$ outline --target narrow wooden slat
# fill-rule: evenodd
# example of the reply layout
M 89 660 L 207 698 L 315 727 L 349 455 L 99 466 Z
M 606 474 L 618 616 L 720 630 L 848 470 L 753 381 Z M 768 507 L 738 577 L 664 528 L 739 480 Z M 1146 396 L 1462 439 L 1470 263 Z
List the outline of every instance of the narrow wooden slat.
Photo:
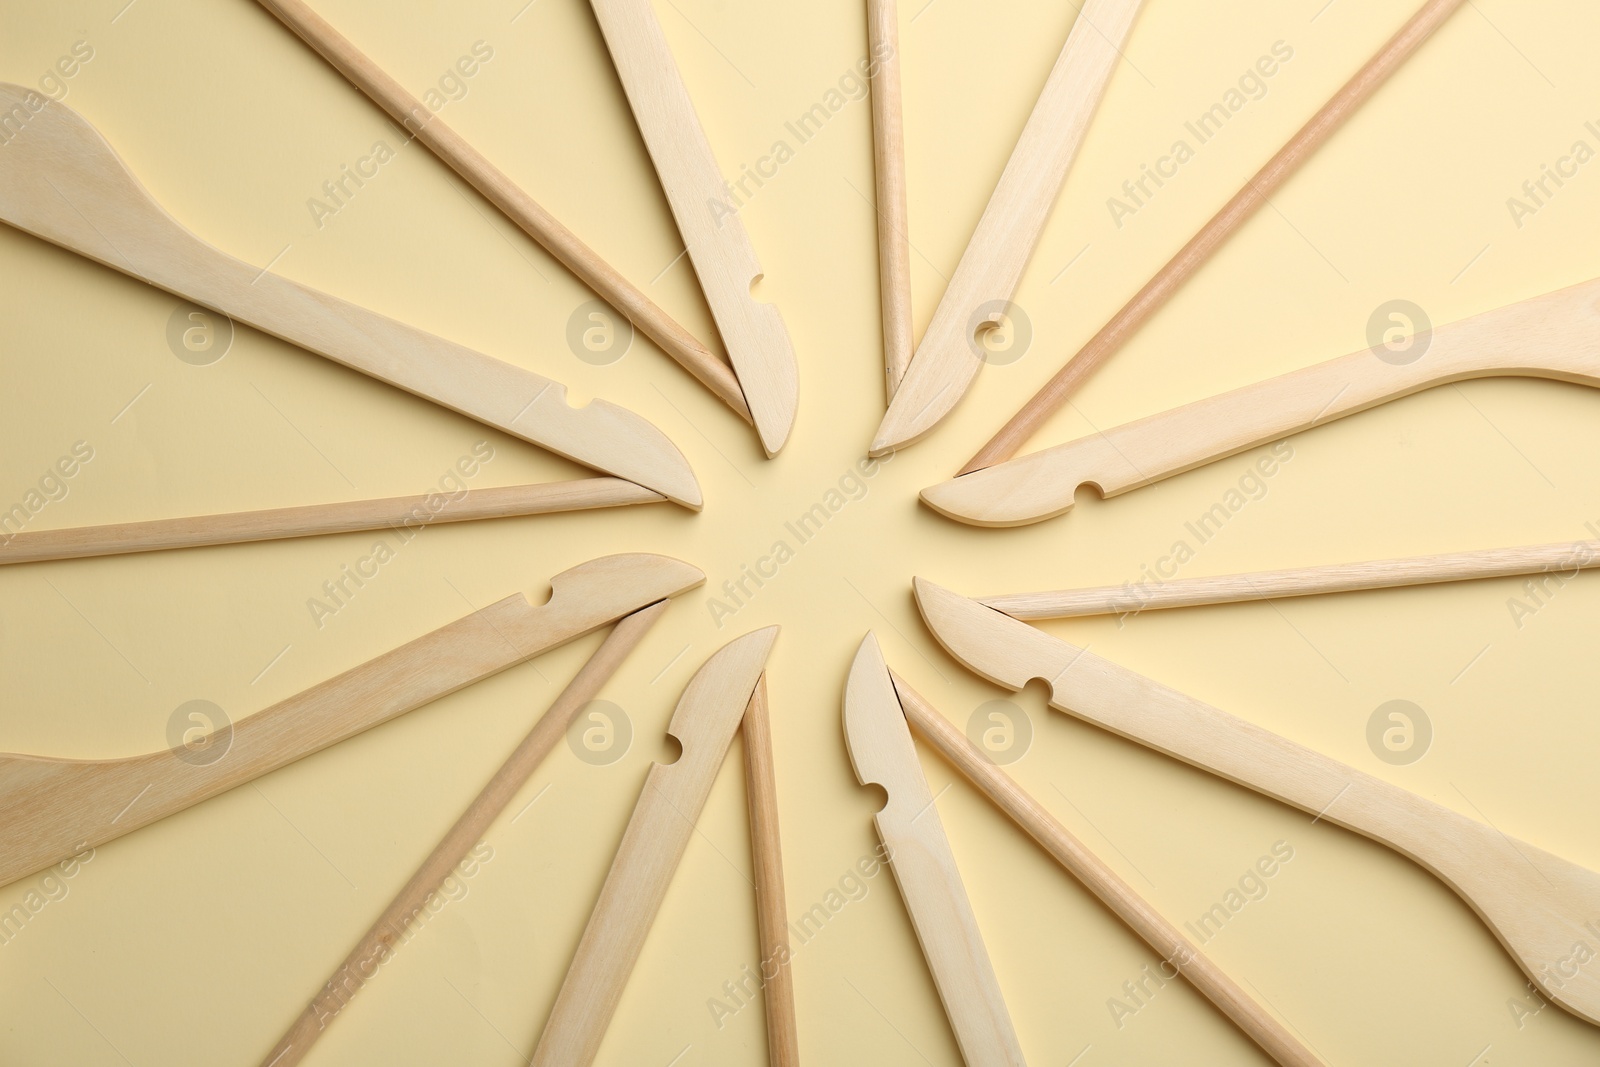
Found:
M 668 607 L 668 601 L 660 601 L 620 620 L 605 640 L 476 797 L 263 1060 L 262 1067 L 290 1067 L 301 1062 L 354 995 L 360 991 L 390 957 L 396 945 L 445 880 L 478 842 L 563 736 L 581 709 L 590 702 Z
M 868 0 L 868 33 L 875 178 L 880 301 L 887 395 L 891 401 L 912 359 L 914 344 L 910 290 L 909 225 L 898 33 L 897 0 Z
M 548 483 L 464 490 L 453 496 L 440 492 L 413 496 L 290 507 L 249 512 L 168 519 L 0 535 L 0 564 L 79 558 L 300 537 L 346 532 L 391 529 L 412 535 L 426 526 L 441 523 L 544 514 L 665 501 L 666 497 L 621 478 L 594 478 Z
M 790 964 L 790 951 L 773 750 L 765 673 L 753 692 L 742 721 L 746 781 L 755 882 L 760 960 L 758 967 L 762 982 L 770 1067 L 800 1067 L 793 976 Z

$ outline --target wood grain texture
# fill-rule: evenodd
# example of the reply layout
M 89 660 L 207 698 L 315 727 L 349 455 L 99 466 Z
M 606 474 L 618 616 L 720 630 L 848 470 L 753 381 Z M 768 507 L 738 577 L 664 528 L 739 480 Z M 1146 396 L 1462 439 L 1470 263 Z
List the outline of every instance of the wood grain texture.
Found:
M 1225 972 L 1076 837 L 899 676 L 890 672 L 904 715 L 917 732 L 936 746 L 944 757 L 1097 898 L 1264 1051 L 1284 1067 L 1322 1067 L 1323 1061 L 1294 1036 L 1285 1024 L 1236 984 Z
M 780 451 L 791 432 L 798 401 L 798 375 L 794 348 L 777 307 L 756 301 L 751 290 L 763 273 L 656 16 L 651 0 L 590 0 L 615 67 L 706 298 L 735 369 L 762 445 L 769 458 Z
M 1566 578 L 1600 565 L 1600 541 L 1590 540 L 1219 576 L 1177 579 L 1154 585 L 1143 584 L 1014 594 L 978 598 L 980 603 L 1022 621 L 1110 614 L 1126 615 L 1143 611 L 1389 588 L 1544 573 Z
M 1468 903 L 1546 998 L 1589 1022 L 1600 1024 L 1600 972 L 1570 966 L 1575 945 L 1600 935 L 1600 875 L 1410 792 L 1215 708 L 920 578 L 915 593 L 924 619 L 943 648 L 977 674 L 1014 691 L 1039 677 L 1051 685 L 1051 706 L 1386 845 L 1435 875 Z
M 562 738 L 583 707 L 588 704 L 664 612 L 669 603 L 665 599 L 623 618 L 481 791 L 262 1061 L 262 1067 L 290 1067 L 301 1062 L 321 1035 L 392 954 L 398 942 L 443 883 L 469 853 Z
M 779 629 L 774 625 L 739 637 L 712 655 L 690 681 L 669 722 L 668 733 L 680 741 L 683 753 L 674 764 L 653 764 L 533 1056 L 530 1067 L 586 1067 L 593 1062 L 628 979 L 761 674 Z
M 748 703 L 742 721 L 747 799 L 750 823 L 760 955 L 759 972 L 761 976 L 770 1067 L 799 1067 L 800 1062 L 793 975 L 789 939 L 773 749 L 766 680 L 763 672 Z
M 964 396 L 983 363 L 975 333 L 1001 324 L 1093 117 L 1107 88 L 1143 0 L 1086 0 L 998 182 L 870 447 L 874 457 L 908 446 L 930 432 Z
M 913 356 L 914 340 L 910 286 L 910 248 L 897 8 L 896 0 L 868 0 L 867 9 L 880 300 L 887 397 L 891 402 Z
M 432 524 L 542 514 L 666 501 L 666 497 L 621 478 L 595 478 L 560 482 L 461 490 L 453 497 L 440 492 L 411 496 L 290 507 L 238 513 L 153 520 L 66 529 L 9 533 L 0 525 L 0 564 L 81 558 L 393 528 L 408 537 Z
M 0 112 L 18 108 L 29 118 L 0 150 L 0 220 L 39 237 L 370 376 L 598 470 L 638 483 L 692 509 L 701 506 L 701 491 L 688 464 L 674 444 L 644 418 L 598 398 L 581 408 L 568 407 L 564 385 L 237 260 L 196 237 L 164 210 L 138 182 L 102 136 L 76 112 L 20 86 L 0 82 Z
M 1035 395 L 961 470 L 964 475 L 1011 458 L 1050 416 L 1153 315 L 1185 283 L 1236 230 L 1240 228 L 1455 11 L 1463 0 L 1427 0 L 1406 24 L 1250 179 L 1154 277 L 1071 359 Z
M 440 118 L 301 0 L 259 0 L 262 6 L 278 18 L 330 64 L 475 189 L 748 422 L 750 417 L 740 386 L 730 367 L 706 348 L 642 292 L 581 241 Z
M 598 558 L 553 577 L 550 602 L 535 607 L 519 592 L 197 740 L 192 746 L 118 759 L 81 760 L 0 753 L 0 884 L 5 884 L 156 821 L 346 739 L 610 623 L 645 606 L 702 584 L 705 575 L 689 565 L 662 555 L 632 554 Z
M 1369 348 L 1015 459 L 924 489 L 921 499 L 940 514 L 977 526 L 1015 526 L 1045 520 L 1070 510 L 1078 487 L 1088 483 L 1110 497 L 1432 387 L 1476 378 L 1514 376 L 1546 378 L 1594 387 L 1600 386 L 1600 280 L 1594 280 L 1433 329 L 1422 355 L 1410 363 L 1387 362 Z
M 869 632 L 859 647 L 849 674 L 844 699 L 844 730 L 851 761 L 862 785 L 879 785 L 887 792 L 887 804 L 874 816 L 878 832 L 952 1029 L 966 1067 L 1025 1067 L 1024 1056 L 930 789 L 915 750 L 907 723 L 875 636 Z

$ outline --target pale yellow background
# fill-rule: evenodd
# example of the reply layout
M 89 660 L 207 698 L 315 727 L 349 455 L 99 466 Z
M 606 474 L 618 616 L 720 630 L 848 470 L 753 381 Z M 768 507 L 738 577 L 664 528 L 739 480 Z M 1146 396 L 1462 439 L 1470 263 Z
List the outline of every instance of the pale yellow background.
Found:
M 750 431 L 643 339 L 615 366 L 585 366 L 565 346 L 567 316 L 592 295 L 418 146 L 409 147 L 319 231 L 305 206 L 324 180 L 396 134 L 377 110 L 249 0 L 4 2 L 0 79 L 32 84 L 79 39 L 95 48 L 67 95 L 177 218 L 232 254 L 450 337 L 643 412 L 682 447 L 706 490 L 702 515 L 666 506 L 430 529 L 319 630 L 305 601 L 373 541 L 363 535 L 5 569 L 0 575 L 0 750 L 92 758 L 163 748 L 172 709 L 202 697 L 241 717 L 410 638 L 599 553 L 653 549 L 703 566 L 712 587 L 682 598 L 606 689 L 636 730 L 626 758 L 597 769 L 560 747 L 489 838 L 495 857 L 349 1008 L 310 1058 L 313 1064 L 514 1064 L 531 1051 L 676 698 L 698 664 L 726 639 L 769 622 L 785 626 L 770 666 L 790 911 L 815 904 L 876 841 L 839 732 L 840 687 L 855 644 L 873 628 L 890 661 L 956 722 L 1001 695 L 937 651 L 908 595 L 913 573 L 977 594 L 1131 580 L 1247 470 L 1248 454 L 1024 530 L 972 531 L 921 509 L 914 491 L 951 473 L 1398 25 L 1412 4 L 1365 0 L 1149 1 L 1019 293 L 1036 335 L 1022 361 L 985 371 L 951 420 L 891 464 L 720 631 L 706 600 L 856 461 L 882 413 L 868 106 L 852 101 L 742 211 L 800 356 L 802 407 L 789 447 L 767 463 Z M 108 846 L 0 954 L 0 1064 L 254 1064 L 599 639 L 589 638 Z M 1442 322 L 1587 279 L 1595 273 L 1600 163 L 1591 164 L 1519 230 L 1504 201 L 1600 120 L 1600 10 L 1579 0 L 1474 0 L 1050 425 L 1035 444 L 1056 442 L 1361 347 L 1373 308 L 1406 297 Z M 1019 696 L 1037 735 L 1013 773 L 1172 918 L 1197 918 L 1278 840 L 1295 856 L 1210 948 L 1332 1064 L 1560 1065 L 1596 1062 L 1600 1032 L 1552 1008 L 1516 1024 L 1525 981 L 1487 931 L 1444 886 L 1389 851 L 1045 709 L 1035 690 Z M 10 506 L 79 438 L 97 454 L 34 529 L 420 492 L 481 437 L 498 449 L 477 486 L 572 476 L 578 468 L 245 328 L 215 366 L 180 363 L 164 341 L 174 298 L 2 227 L 4 391 L 0 404 L 0 505 Z M 1594 820 L 1597 579 L 1582 577 L 1517 629 L 1514 580 L 1050 626 L 1099 653 L 1592 868 L 1600 863 Z M 1294 458 L 1184 571 L 1189 575 L 1580 538 L 1600 518 L 1599 395 L 1577 386 L 1503 380 L 1441 389 L 1293 439 Z M 390 4 L 321 0 L 318 10 L 419 93 L 480 39 L 495 55 L 443 114 L 546 206 L 703 338 L 712 328 L 679 241 L 589 10 L 580 0 Z M 1024 1047 L 1033 1064 L 1256 1064 L 1263 1057 L 1194 992 L 1172 984 L 1119 1031 L 1105 1002 L 1155 957 L 961 781 L 938 802 Z M 1073 19 L 1072 4 L 914 0 L 901 11 L 917 327 L 925 326 Z M 756 954 L 742 775 L 730 756 L 605 1041 L 604 1065 L 764 1063 L 759 1008 L 717 1030 L 706 1005 Z M 658 11 L 725 174 L 758 159 L 866 53 L 860 0 L 767 4 L 669 0 Z M 809 1064 L 957 1064 L 955 1047 L 892 879 L 882 874 L 797 956 L 800 1039 Z M 1104 202 L 1280 38 L 1296 56 L 1150 205 L 1116 229 Z M 1389 767 L 1367 749 L 1367 717 L 1391 698 L 1424 707 L 1436 737 L 1420 763 Z M 24 898 L 39 876 L 0 889 L 0 910 Z M 924 749 L 935 793 L 953 772 Z

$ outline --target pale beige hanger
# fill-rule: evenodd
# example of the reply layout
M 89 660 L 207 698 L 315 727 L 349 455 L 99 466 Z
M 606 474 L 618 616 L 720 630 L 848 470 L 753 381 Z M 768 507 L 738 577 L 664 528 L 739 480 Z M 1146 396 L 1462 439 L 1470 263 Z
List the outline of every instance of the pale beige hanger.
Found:
M 1205 225 L 961 470 L 962 475 L 1009 459 L 1097 368 L 1103 364 L 1238 230 L 1455 11 L 1463 0 L 1427 0 L 1418 11 Z
M 882 786 L 888 802 L 873 818 L 966 1067 L 1025 1067 L 1025 1060 L 1002 993 L 935 804 L 914 748 L 902 709 L 874 634 L 864 637 L 852 664 L 844 696 L 844 731 L 851 760 L 861 784 Z
M 1235 983 L 1229 976 L 1052 815 L 893 671 L 889 673 L 906 720 L 970 781 L 1090 891 L 1282 1067 L 1322 1067 L 1323 1061 L 1290 1032 L 1288 1027 Z
M 738 382 L 729 366 L 705 347 L 642 292 L 583 243 L 470 144 L 301 0 L 259 0 L 262 6 L 276 16 L 328 62 L 528 234 L 748 422 L 751 418 Z
M 1474 910 L 1546 998 L 1587 1021 L 1600 1024 L 1600 974 L 1591 969 L 1553 979 L 1554 968 L 1571 956 L 1574 944 L 1592 939 L 1600 913 L 1600 875 L 1500 832 L 1416 794 L 1221 711 L 983 605 L 919 578 L 915 580 L 916 599 L 925 621 L 944 649 L 974 672 L 1008 689 L 1020 690 L 1036 677 L 1049 683 L 1051 706 L 1370 838 L 1410 858 L 1449 886 Z
M 681 561 L 653 554 L 627 554 L 597 558 L 554 576 L 550 601 L 534 607 L 523 593 L 514 594 L 196 741 L 186 749 L 163 750 L 134 757 L 88 760 L 0 753 L 0 885 L 6 884 L 224 792 L 611 623 L 646 606 L 703 584 L 704 573 Z M 219 747 L 225 757 L 209 760 L 194 756 Z
M 632 482 L 615 478 L 591 478 L 558 482 L 464 490 L 452 497 L 438 491 L 422 495 L 288 507 L 247 512 L 144 521 L 0 535 L 0 565 L 113 555 L 383 529 L 414 531 L 439 523 L 534 515 L 666 501 L 665 497 Z
M 421 397 L 608 474 L 633 481 L 686 506 L 698 509 L 703 498 L 687 461 L 667 437 L 637 414 L 598 398 L 581 408 L 568 407 L 564 385 L 239 261 L 199 239 L 168 214 L 136 180 L 103 137 L 74 110 L 23 87 L 0 82 L 0 111 L 24 115 L 0 146 L 0 219 L 8 224 Z
M 734 640 L 712 655 L 690 681 L 669 722 L 668 733 L 681 743 L 682 753 L 674 764 L 653 764 L 531 1061 L 531 1067 L 587 1067 L 592 1063 L 728 749 L 761 676 L 779 628 L 771 625 Z
M 912 358 L 914 343 L 910 290 L 909 225 L 898 32 L 897 0 L 867 0 L 869 81 L 871 95 L 880 299 L 887 399 L 892 400 Z
M 262 1067 L 290 1067 L 301 1062 L 343 1008 L 349 990 L 361 988 L 388 958 L 393 947 L 445 880 L 473 848 L 566 733 L 573 722 L 666 609 L 668 601 L 661 600 L 619 620 L 607 638 L 548 709 L 331 976 L 262 1061 Z
M 958 265 L 872 442 L 869 455 L 878 456 L 909 446 L 934 428 L 964 395 L 983 364 L 975 333 L 999 326 L 1010 312 L 1011 302 L 1092 119 L 1104 95 L 1143 0 L 1086 0 Z
M 1144 611 L 1433 584 L 1532 574 L 1546 574 L 1569 578 L 1581 570 L 1600 567 L 1600 541 L 1580 541 L 1208 577 L 1185 578 L 1102 587 L 1010 594 L 978 598 L 978 602 L 1020 620 L 1029 621 L 1108 614 L 1127 615 Z
M 922 500 L 941 514 L 978 526 L 1017 526 L 1048 519 L 1071 509 L 1078 486 L 1091 483 L 1107 498 L 1290 435 L 1432 387 L 1470 379 L 1503 376 L 1538 377 L 1600 387 L 1600 280 L 1594 280 L 1449 324 L 1413 338 L 1403 351 L 1421 353 L 1406 363 L 1386 349 L 1366 349 L 980 470 L 922 490 Z
M 777 307 L 756 300 L 751 290 L 763 273 L 656 16 L 650 0 L 591 0 L 596 18 L 702 288 L 735 369 L 764 449 L 769 458 L 782 449 L 792 428 L 798 400 L 798 377 L 794 348 Z

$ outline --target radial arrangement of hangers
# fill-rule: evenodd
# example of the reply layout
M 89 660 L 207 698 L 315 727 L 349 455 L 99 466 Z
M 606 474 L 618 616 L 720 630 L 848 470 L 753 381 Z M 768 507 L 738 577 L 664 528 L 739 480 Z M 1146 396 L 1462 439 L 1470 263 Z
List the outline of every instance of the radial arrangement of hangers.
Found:
M 462 492 L 441 510 L 433 494 L 15 534 L 0 542 L 0 565 L 655 503 L 701 508 L 700 485 L 681 451 L 643 416 L 600 399 L 574 410 L 562 384 L 229 257 L 181 225 L 149 193 L 86 116 L 18 85 L 0 82 L 0 112 L 16 118 L 0 153 L 0 219 L 17 228 L 593 469 L 593 478 Z M 1600 1025 L 1600 969 L 1552 977 L 1600 913 L 1600 875 L 1048 635 L 1029 622 L 1600 567 L 1600 542 L 1577 542 L 1178 580 L 1138 591 L 1129 586 L 963 596 L 906 574 L 929 634 L 956 662 L 1009 691 L 1047 679 L 1050 706 L 1387 846 L 1438 878 L 1473 910 L 1547 1000 Z M 610 627 L 603 642 L 516 748 L 330 976 L 306 975 L 304 1007 L 260 1061 L 271 1067 L 299 1064 L 651 627 L 706 575 L 694 564 L 640 552 L 594 559 L 551 577 L 552 598 L 536 608 L 521 590 L 258 712 L 192 747 L 226 746 L 227 760 L 188 759 L 177 749 L 101 761 L 0 754 L 0 884 L 10 883 L 225 792 L 588 633 Z M 1113 496 L 1438 384 L 1494 375 L 1538 376 L 1600 387 L 1600 280 L 1434 329 L 1425 361 L 1377 362 L 1367 349 L 1032 454 L 1016 455 L 1037 431 L 1463 3 L 1428 0 L 954 477 L 921 493 L 931 511 L 974 526 L 1015 526 L 1063 515 L 1084 483 Z M 738 216 L 716 212 L 723 176 L 649 0 L 591 0 L 605 42 L 712 314 L 726 358 L 688 332 L 301 0 L 257 1 L 748 424 L 771 460 L 788 441 L 798 411 L 798 361 L 779 311 L 750 294 L 763 271 Z M 892 669 L 870 632 L 841 676 L 843 736 L 857 779 L 888 794 L 874 824 L 962 1055 L 971 1067 L 1024 1064 L 1023 1050 L 918 756 L 916 737 L 931 746 L 1275 1062 L 1300 1067 L 1324 1062 L 1295 1029 L 1194 943 Z M 1086 0 L 921 340 L 912 329 L 897 11 L 893 0 L 867 0 L 886 413 L 864 450 L 882 456 L 933 434 L 981 371 L 975 332 L 1001 323 L 1132 34 L 1159 33 L 1135 0 Z M 793 988 L 768 703 L 768 661 L 778 626 L 733 638 L 704 661 L 681 694 L 668 727 L 683 756 L 651 767 L 533 1054 L 534 1065 L 577 1067 L 593 1062 L 736 732 L 742 729 L 769 1062 L 784 1067 L 802 1062 Z

